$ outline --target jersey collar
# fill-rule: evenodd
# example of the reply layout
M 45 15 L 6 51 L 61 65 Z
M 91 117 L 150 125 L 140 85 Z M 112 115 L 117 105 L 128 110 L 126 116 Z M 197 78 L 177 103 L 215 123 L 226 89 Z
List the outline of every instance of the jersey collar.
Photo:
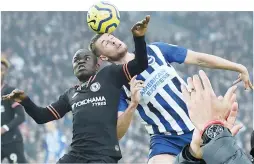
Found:
M 79 90 L 79 92 L 82 88 L 83 87 L 85 86 L 87 89 L 90 84 L 91 83 L 95 80 L 96 76 L 96 74 L 92 76 L 90 76 L 89 80 L 85 82 L 80 84 L 77 86 L 77 90 Z

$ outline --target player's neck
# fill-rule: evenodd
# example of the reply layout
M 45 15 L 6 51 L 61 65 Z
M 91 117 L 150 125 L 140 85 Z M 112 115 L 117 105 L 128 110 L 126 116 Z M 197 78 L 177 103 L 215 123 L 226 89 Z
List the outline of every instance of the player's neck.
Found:
M 135 58 L 135 55 L 132 53 L 127 52 L 125 56 L 118 61 L 114 63 L 118 64 L 123 64 L 127 63 Z

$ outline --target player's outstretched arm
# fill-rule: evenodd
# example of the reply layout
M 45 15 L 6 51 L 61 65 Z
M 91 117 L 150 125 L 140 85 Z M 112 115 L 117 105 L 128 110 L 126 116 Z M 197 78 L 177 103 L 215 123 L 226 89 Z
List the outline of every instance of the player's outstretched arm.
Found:
M 115 68 L 113 70 L 114 77 L 116 81 L 118 87 L 122 87 L 122 85 L 126 84 L 130 81 L 132 77 L 143 72 L 144 70 L 148 68 L 148 64 L 147 51 L 146 43 L 144 38 L 150 18 L 150 16 L 146 16 L 146 18 L 141 21 L 136 23 L 132 28 L 132 31 L 134 39 L 135 47 L 135 58 L 131 61 L 125 64 L 111 67 L 111 68 Z
M 2 97 L 5 100 L 11 100 L 19 103 L 24 106 L 26 112 L 34 119 L 36 123 L 41 124 L 42 124 L 55 120 L 59 119 L 64 116 L 67 112 L 71 110 L 71 108 L 65 99 L 65 96 L 60 96 L 59 100 L 56 102 L 44 108 L 42 107 L 38 107 L 23 91 L 15 89 L 9 94 Z
M 216 69 L 221 69 L 234 71 L 240 73 L 238 80 L 233 83 L 237 83 L 243 80 L 245 89 L 253 89 L 252 83 L 251 83 L 248 71 L 246 67 L 241 64 L 235 63 L 217 56 L 204 53 L 197 52 L 189 50 L 188 49 L 186 58 L 184 62 L 184 63 L 188 64 L 192 64 L 197 65 L 203 67 L 211 68 Z
M 188 64 L 198 65 L 198 66 L 216 69 L 221 69 L 235 71 L 240 73 L 239 78 L 233 83 L 235 84 L 241 81 L 243 81 L 246 89 L 251 88 L 253 89 L 253 87 L 250 80 L 248 71 L 246 67 L 240 64 L 236 63 L 230 61 L 217 56 L 212 55 L 193 51 L 187 49 L 183 47 L 178 46 L 169 44 L 162 42 L 154 42 L 156 43 L 152 43 L 150 47 L 156 52 L 160 52 L 169 63 L 174 62 L 181 64 L 183 63 Z M 155 51 L 158 47 L 160 51 Z M 161 54 L 159 53 L 155 53 L 159 55 Z
M 139 103 L 140 99 L 140 92 L 143 87 L 144 89 L 144 85 L 143 81 L 137 80 L 135 75 L 131 80 L 130 83 L 131 97 L 131 101 L 126 109 L 127 103 L 125 98 L 122 94 L 120 98 L 118 117 L 117 124 L 117 135 L 119 140 L 124 136 L 127 131 L 129 127 L 135 111 Z
M 134 60 L 130 61 L 127 65 L 126 67 L 126 71 L 129 77 L 128 78 L 130 81 L 133 76 L 142 73 L 146 68 L 147 70 L 148 65 L 147 52 L 145 39 L 144 39 L 146 31 L 147 31 L 148 24 L 150 20 L 150 16 L 146 16 L 146 18 L 141 21 L 137 22 L 132 28 L 131 30 L 134 38 L 135 48 L 135 56 Z

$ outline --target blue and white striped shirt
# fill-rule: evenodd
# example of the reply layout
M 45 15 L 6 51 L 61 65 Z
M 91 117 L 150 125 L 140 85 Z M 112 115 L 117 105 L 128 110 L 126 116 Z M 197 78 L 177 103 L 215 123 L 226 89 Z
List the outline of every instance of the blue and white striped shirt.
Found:
M 137 77 L 138 80 L 143 80 L 145 83 L 145 88 L 141 92 L 141 100 L 137 108 L 139 115 L 149 134 L 158 134 L 162 133 L 172 135 L 180 135 L 191 131 L 195 128 L 189 118 L 187 108 L 182 95 L 180 88 L 181 84 L 187 85 L 184 81 L 177 73 L 170 63 L 175 62 L 180 64 L 184 62 L 187 54 L 187 49 L 182 47 L 176 46 L 161 42 L 157 42 L 147 46 L 148 60 L 149 67 L 139 75 Z M 121 94 L 119 106 L 119 111 L 125 111 L 128 105 L 130 98 L 130 90 L 129 86 L 123 86 L 123 90 Z

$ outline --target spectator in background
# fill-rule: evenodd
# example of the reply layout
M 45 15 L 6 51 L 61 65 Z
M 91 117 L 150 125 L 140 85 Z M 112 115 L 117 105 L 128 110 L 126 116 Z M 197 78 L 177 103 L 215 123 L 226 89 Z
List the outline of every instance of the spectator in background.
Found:
M 50 122 L 45 125 L 45 138 L 44 142 L 43 147 L 46 152 L 45 156 L 44 163 L 50 163 L 54 162 L 64 155 L 65 151 L 64 151 L 67 146 L 66 143 L 66 138 L 62 132 L 56 127 L 56 123 L 54 122 Z

